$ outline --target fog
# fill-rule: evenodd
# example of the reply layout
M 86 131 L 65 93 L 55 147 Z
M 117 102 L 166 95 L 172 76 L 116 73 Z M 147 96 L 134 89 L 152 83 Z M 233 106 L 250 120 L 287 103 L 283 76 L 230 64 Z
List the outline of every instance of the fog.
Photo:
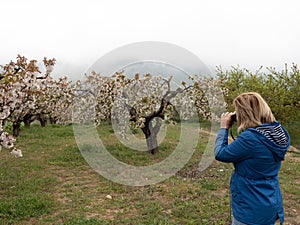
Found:
M 105 1 L 91 0 L 63 1 L 55 0 L 46 3 L 36 0 L 23 1 L 19 0 L 2 1 L 0 19 L 1 26 L 0 45 L 0 64 L 3 65 L 16 58 L 17 54 L 23 55 L 30 59 L 36 59 L 40 61 L 45 57 L 57 59 L 57 64 L 53 72 L 54 76 L 68 75 L 72 79 L 76 79 L 83 75 L 98 60 L 105 55 L 118 48 L 134 43 L 149 41 L 154 41 L 174 44 L 194 54 L 213 72 L 218 65 L 228 70 L 231 66 L 239 65 L 254 71 L 261 66 L 283 69 L 286 63 L 289 65 L 300 62 L 300 32 L 298 28 L 300 20 L 299 7 L 298 1 L 294 0 L 278 1 L 260 0 L 246 1 L 231 0 L 225 1 L 220 0 L 200 1 L 160 1 L 156 0 L 144 2 L 135 0 L 121 1 Z M 183 60 L 180 55 L 173 54 L 180 64 Z M 132 60 L 130 53 L 124 56 L 125 61 Z M 112 64 L 120 64 L 112 60 Z M 190 69 L 194 66 L 190 63 Z

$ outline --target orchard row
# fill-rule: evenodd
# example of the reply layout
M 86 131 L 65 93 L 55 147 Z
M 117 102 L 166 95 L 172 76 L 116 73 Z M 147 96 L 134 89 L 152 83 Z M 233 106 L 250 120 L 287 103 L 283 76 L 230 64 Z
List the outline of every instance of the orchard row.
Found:
M 222 112 L 226 110 L 233 110 L 231 104 L 234 97 L 243 92 L 250 91 L 257 91 L 265 98 L 270 105 L 277 119 L 284 121 L 300 120 L 300 73 L 297 66 L 293 65 L 290 72 L 286 69 L 280 72 L 270 68 L 265 72 L 257 71 L 253 73 L 245 69 L 234 68 L 228 71 L 217 68 L 217 77 L 191 75 L 183 80 L 175 82 L 171 74 L 164 76 L 154 76 L 150 74 L 136 74 L 131 77 L 126 76 L 123 72 L 116 72 L 111 78 L 95 72 L 86 75 L 84 80 L 72 82 L 66 76 L 55 79 L 51 74 L 55 65 L 55 59 L 44 58 L 43 62 L 44 68 L 38 68 L 36 60 L 29 60 L 22 56 L 18 55 L 17 59 L 3 66 L 0 75 L 0 148 L 12 149 L 12 153 L 16 156 L 22 156 L 22 152 L 14 147 L 15 138 L 19 136 L 21 123 L 29 128 L 31 122 L 38 120 L 43 127 L 48 122 L 62 124 L 77 123 L 81 124 L 90 123 L 97 125 L 103 120 L 111 119 L 120 138 L 128 138 L 129 127 L 142 130 L 145 136 L 149 153 L 154 153 L 158 152 L 157 135 L 163 122 L 174 123 L 179 120 L 198 119 L 199 115 L 203 119 L 217 120 Z M 12 136 L 2 129 L 6 123 L 12 125 Z
M 220 86 L 215 79 L 195 76 L 189 78 L 189 85 L 184 81 L 180 84 L 174 84 L 171 77 L 153 76 L 147 73 L 141 77 L 138 73 L 132 78 L 128 78 L 122 73 L 116 73 L 111 78 L 94 72 L 86 76 L 84 81 L 70 82 L 66 76 L 54 80 L 51 73 L 55 64 L 55 59 L 43 58 L 44 72 L 37 65 L 37 61 L 28 59 L 19 55 L 16 62 L 12 61 L 3 67 L 0 76 L 0 147 L 16 150 L 13 145 L 15 138 L 19 136 L 21 122 L 27 127 L 35 120 L 39 120 L 44 127 L 47 121 L 60 124 L 73 123 L 82 123 L 91 122 L 97 125 L 103 119 L 113 119 L 117 123 L 121 135 L 124 136 L 128 126 L 142 129 L 149 143 L 147 142 L 149 150 L 153 152 L 157 151 L 156 136 L 163 121 L 173 122 L 176 117 L 187 119 L 199 112 L 205 118 L 217 117 L 213 109 L 225 108 L 224 101 L 217 100 L 222 95 L 216 87 Z M 13 130 L 12 136 L 2 130 L 5 123 L 12 124 Z

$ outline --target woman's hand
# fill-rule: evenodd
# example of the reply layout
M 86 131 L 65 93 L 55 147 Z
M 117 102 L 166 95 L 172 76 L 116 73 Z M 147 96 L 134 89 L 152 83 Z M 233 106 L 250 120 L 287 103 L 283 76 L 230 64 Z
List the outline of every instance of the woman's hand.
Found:
M 232 124 L 231 117 L 234 113 L 233 113 L 225 112 L 227 113 L 222 113 L 220 123 L 220 128 L 222 128 L 227 129 L 227 130 L 231 128 Z

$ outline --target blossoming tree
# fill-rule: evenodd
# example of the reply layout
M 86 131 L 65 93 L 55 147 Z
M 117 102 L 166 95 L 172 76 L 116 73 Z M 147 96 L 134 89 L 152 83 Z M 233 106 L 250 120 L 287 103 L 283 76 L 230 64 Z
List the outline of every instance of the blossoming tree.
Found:
M 15 137 L 19 136 L 21 123 L 24 122 L 25 126 L 29 127 L 31 122 L 36 119 L 40 120 L 42 125 L 43 125 L 46 120 L 50 119 L 64 123 L 71 121 L 71 111 L 67 108 L 71 109 L 72 95 L 72 89 L 71 84 L 65 76 L 56 80 L 51 76 L 51 73 L 55 64 L 55 59 L 50 59 L 44 58 L 43 63 L 45 67 L 45 71 L 43 74 L 37 64 L 37 60 L 32 60 L 28 61 L 25 57 L 18 55 L 16 62 L 12 61 L 6 65 L 2 67 L 2 71 L 0 75 L 0 147 L 10 148 L 14 148 L 13 144 L 16 138 L 11 137 L 8 133 L 3 131 L 3 125 L 7 122 L 11 122 L 13 127 L 13 136 Z M 13 149 L 12 153 L 18 156 L 22 155 L 20 150 Z M 19 151 L 19 155 L 16 151 Z
M 107 77 L 93 72 L 83 81 L 77 81 L 75 88 L 76 101 L 74 103 L 74 121 L 79 122 L 93 121 L 98 125 L 101 120 L 112 119 L 121 135 L 125 137 L 129 127 L 140 128 L 145 135 L 148 151 L 153 154 L 158 151 L 157 135 L 161 127 L 163 121 L 171 123 L 175 121 L 176 114 L 179 115 L 180 119 L 185 120 L 196 114 L 200 114 L 204 117 L 213 119 L 218 117 L 217 112 L 224 109 L 224 101 L 217 101 L 218 97 L 222 95 L 218 89 L 218 85 L 216 80 L 212 78 L 196 76 L 190 77 L 189 81 L 189 85 L 185 82 L 172 89 L 172 76 L 165 78 L 161 76 L 153 76 L 146 73 L 142 79 L 137 73 L 133 78 L 128 78 L 121 72 L 115 73 L 113 77 Z

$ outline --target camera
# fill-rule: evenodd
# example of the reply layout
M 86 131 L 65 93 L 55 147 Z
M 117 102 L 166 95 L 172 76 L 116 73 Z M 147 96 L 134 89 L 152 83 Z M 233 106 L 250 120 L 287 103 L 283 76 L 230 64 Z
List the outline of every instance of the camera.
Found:
M 235 114 L 235 112 L 231 114 L 230 123 L 230 128 L 233 124 L 233 123 L 237 122 L 236 112 Z M 230 133 L 233 140 L 235 140 L 235 137 L 233 136 L 232 129 L 230 129 Z
M 236 121 L 237 123 L 236 113 L 235 112 L 231 114 L 230 121 L 230 126 L 232 126 Z
M 232 123 L 237 122 L 236 113 L 234 112 L 231 116 L 231 124 L 234 124 Z

